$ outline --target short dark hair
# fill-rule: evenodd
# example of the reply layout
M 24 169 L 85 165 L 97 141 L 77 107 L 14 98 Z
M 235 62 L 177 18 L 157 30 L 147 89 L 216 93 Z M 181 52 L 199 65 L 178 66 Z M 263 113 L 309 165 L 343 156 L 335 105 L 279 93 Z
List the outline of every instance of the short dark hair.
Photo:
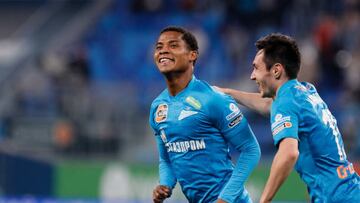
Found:
M 198 55 L 199 54 L 199 50 L 198 43 L 195 36 L 190 32 L 184 28 L 175 26 L 170 26 L 165 28 L 159 33 L 161 34 L 165 32 L 172 31 L 174 31 L 182 34 L 182 38 L 185 42 L 186 43 L 189 50 L 194 51 L 196 51 Z M 195 59 L 193 64 L 195 65 L 196 61 L 196 59 Z
M 296 42 L 292 37 L 278 33 L 272 33 L 258 40 L 255 44 L 258 50 L 258 51 L 262 49 L 264 52 L 264 61 L 268 71 L 276 63 L 280 63 L 285 67 L 285 71 L 287 75 L 290 79 L 295 79 L 297 76 L 300 69 L 301 59 L 301 55 Z

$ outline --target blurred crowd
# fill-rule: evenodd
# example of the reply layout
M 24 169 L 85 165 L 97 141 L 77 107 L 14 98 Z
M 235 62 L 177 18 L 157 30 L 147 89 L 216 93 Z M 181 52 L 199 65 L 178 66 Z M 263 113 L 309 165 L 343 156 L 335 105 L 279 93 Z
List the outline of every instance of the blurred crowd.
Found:
M 135 0 L 113 1 L 112 5 L 78 43 L 64 49 L 41 54 L 36 66 L 27 72 L 16 86 L 16 98 L 14 110 L 2 118 L 2 139 L 10 139 L 16 136 L 15 129 L 19 118 L 51 118 L 54 150 L 61 155 L 86 154 L 116 155 L 129 154 L 135 155 L 134 150 L 152 148 L 152 133 L 148 126 L 148 112 L 151 102 L 165 86 L 152 60 L 154 44 L 160 30 L 169 25 L 180 25 L 188 28 L 197 36 L 200 46 L 200 57 L 195 68 L 196 76 L 214 85 L 231 87 L 251 91 L 256 91 L 255 85 L 250 81 L 251 63 L 255 53 L 255 41 L 260 37 L 272 32 L 279 32 L 293 36 L 299 43 L 302 54 L 302 68 L 299 79 L 314 83 L 318 90 L 337 118 L 349 154 L 359 160 L 360 154 L 360 79 L 360 2 L 356 0 L 321 0 L 315 1 L 303 0 Z M 266 119 L 244 109 L 254 127 L 265 154 L 273 149 L 271 134 L 263 125 L 269 125 Z M 141 156 L 145 161 L 149 157 Z

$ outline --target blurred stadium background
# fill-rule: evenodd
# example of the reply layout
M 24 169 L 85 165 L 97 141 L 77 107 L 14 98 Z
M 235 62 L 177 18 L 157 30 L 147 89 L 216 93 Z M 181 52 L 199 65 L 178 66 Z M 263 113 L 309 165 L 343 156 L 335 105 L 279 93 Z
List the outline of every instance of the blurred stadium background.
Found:
M 151 191 L 157 183 L 157 152 L 152 132 L 148 125 L 148 113 L 151 102 L 166 86 L 152 61 L 152 53 L 159 31 L 167 25 L 180 25 L 188 28 L 197 35 L 200 45 L 200 57 L 195 70 L 198 78 L 206 80 L 212 84 L 256 92 L 256 86 L 249 80 L 252 59 L 255 53 L 254 42 L 260 37 L 271 32 L 280 32 L 291 35 L 297 39 L 301 48 L 303 60 L 300 80 L 312 81 L 337 118 L 343 137 L 348 155 L 359 173 L 360 146 L 360 2 L 356 0 L 136 0 L 0 0 L 0 202 L 115 202 L 134 203 L 151 202 Z M 258 199 L 267 178 L 274 150 L 268 120 L 243 108 L 261 144 L 262 154 L 261 162 L 247 184 L 252 197 Z M 306 188 L 297 175 L 293 172 L 275 199 L 279 202 L 308 202 Z M 186 202 L 177 185 L 172 199 L 166 202 Z

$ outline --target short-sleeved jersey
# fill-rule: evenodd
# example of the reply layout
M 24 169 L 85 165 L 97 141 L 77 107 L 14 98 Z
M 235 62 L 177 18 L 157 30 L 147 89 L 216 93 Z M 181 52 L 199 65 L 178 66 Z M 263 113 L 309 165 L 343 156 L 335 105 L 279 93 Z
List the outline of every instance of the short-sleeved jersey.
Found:
M 240 136 L 244 140 L 243 145 L 248 145 L 247 140 L 252 142 L 256 141 L 247 121 L 244 117 L 233 98 L 215 90 L 205 82 L 197 79 L 194 76 L 187 87 L 175 96 L 171 96 L 166 89 L 153 101 L 150 112 L 150 124 L 154 131 L 156 137 L 161 137 L 160 144 L 165 146 L 165 152 L 170 164 L 171 170 L 180 185 L 182 190 L 189 202 L 203 203 L 208 203 L 216 201 L 223 188 L 229 180 L 233 171 L 233 164 L 229 152 L 228 138 L 232 136 Z M 245 190 L 241 201 L 235 202 L 247 202 L 249 198 Z M 160 176 L 160 184 L 167 184 L 162 181 Z M 244 185 L 241 185 L 235 190 L 239 190 Z M 246 173 L 247 168 L 242 172 Z
M 303 181 L 307 184 L 309 193 L 311 198 L 311 202 L 324 202 L 328 203 L 333 202 L 360 202 L 360 180 L 352 165 L 347 159 L 344 149 L 342 137 L 337 126 L 337 121 L 330 112 L 327 106 L 318 94 L 315 88 L 312 84 L 295 80 L 290 80 L 281 86 L 273 103 L 271 109 L 271 127 L 275 145 L 277 146 L 282 139 L 290 137 L 299 140 L 299 156 L 295 168 Z

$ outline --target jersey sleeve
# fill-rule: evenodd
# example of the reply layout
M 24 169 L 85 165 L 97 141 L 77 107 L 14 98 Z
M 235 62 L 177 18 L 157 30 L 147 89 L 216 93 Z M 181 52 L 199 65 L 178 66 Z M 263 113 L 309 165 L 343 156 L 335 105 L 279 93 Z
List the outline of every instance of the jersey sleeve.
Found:
M 300 111 L 299 105 L 293 100 L 291 98 L 287 98 L 280 102 L 276 104 L 276 105 L 272 107 L 271 118 L 271 128 L 275 146 L 278 146 L 281 141 L 285 138 L 293 138 L 299 140 L 298 133 L 299 120 L 299 116 L 298 112 Z
M 156 126 L 154 119 L 155 112 L 156 106 L 152 106 L 150 112 L 149 121 L 150 125 L 154 132 L 155 137 L 158 150 L 159 154 L 159 184 L 167 186 L 172 189 L 175 187 L 177 181 L 172 169 L 170 161 L 164 143 L 161 138 L 159 129 Z
M 152 129 L 155 135 L 157 134 L 157 128 L 155 122 L 155 114 L 157 106 L 157 105 L 153 103 L 151 106 L 150 111 L 149 118 L 149 122 L 150 126 Z
M 159 152 L 159 184 L 167 186 L 172 189 L 175 187 L 177 181 L 175 176 L 167 154 L 166 149 L 160 136 L 158 135 L 156 135 L 156 140 Z
M 228 202 L 238 202 L 247 199 L 248 195 L 244 195 L 244 186 L 245 182 L 257 164 L 260 158 L 260 148 L 258 143 L 246 119 L 243 115 L 236 103 L 231 97 L 224 95 L 219 96 L 211 105 L 211 117 L 215 125 L 223 135 L 225 140 L 232 145 L 240 154 L 231 177 L 224 187 L 219 196 L 222 199 Z

